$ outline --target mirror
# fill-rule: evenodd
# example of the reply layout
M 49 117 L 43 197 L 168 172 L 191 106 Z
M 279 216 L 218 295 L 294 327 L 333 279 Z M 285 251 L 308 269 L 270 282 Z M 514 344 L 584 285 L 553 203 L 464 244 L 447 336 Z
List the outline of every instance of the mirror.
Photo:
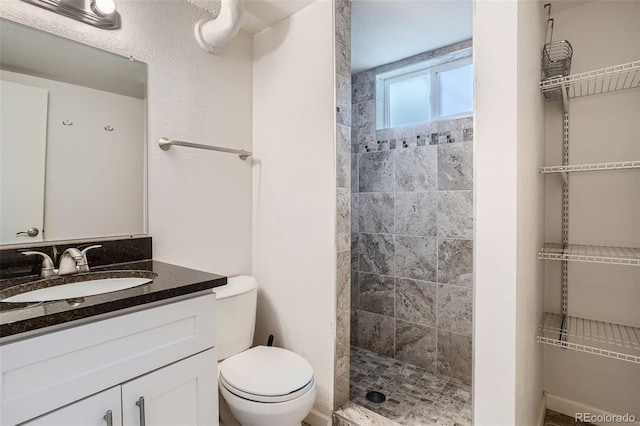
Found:
M 147 228 L 146 199 L 146 142 L 147 66 L 143 63 L 3 19 L 0 23 L 0 210 L 0 244 L 22 244 L 146 234 Z

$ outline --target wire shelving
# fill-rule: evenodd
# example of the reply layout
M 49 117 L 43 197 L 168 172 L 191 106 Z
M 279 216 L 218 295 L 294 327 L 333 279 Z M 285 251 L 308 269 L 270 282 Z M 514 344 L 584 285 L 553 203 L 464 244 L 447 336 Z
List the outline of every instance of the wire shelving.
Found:
M 616 162 L 595 163 L 555 166 L 547 166 L 539 168 L 539 173 L 542 174 L 563 173 L 574 172 L 597 171 L 625 170 L 634 169 L 640 169 L 640 161 L 620 161 Z
M 624 247 L 598 246 L 586 245 L 548 243 L 540 250 L 538 255 L 539 259 L 565 261 L 584 262 L 636 266 L 640 266 L 640 248 Z
M 545 97 L 549 100 L 562 100 L 562 89 L 564 88 L 569 99 L 624 90 L 636 88 L 640 87 L 640 60 L 628 63 L 563 77 L 557 77 L 546 79 L 540 82 L 540 87 Z
M 542 322 L 538 328 L 537 341 L 545 344 L 599 355 L 640 364 L 640 328 L 629 326 L 551 313 L 545 313 Z

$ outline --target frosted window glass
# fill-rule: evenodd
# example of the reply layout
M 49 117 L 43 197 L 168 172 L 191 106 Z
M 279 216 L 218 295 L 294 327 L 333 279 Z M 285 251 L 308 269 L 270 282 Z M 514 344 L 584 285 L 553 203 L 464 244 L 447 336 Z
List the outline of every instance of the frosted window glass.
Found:
M 441 117 L 473 111 L 473 74 L 472 65 L 470 64 L 465 66 L 437 73 L 438 98 L 440 113 Z
M 423 122 L 430 121 L 431 115 L 429 99 L 430 93 L 430 82 L 428 74 L 417 76 L 390 83 L 388 87 L 390 127 L 399 127 Z

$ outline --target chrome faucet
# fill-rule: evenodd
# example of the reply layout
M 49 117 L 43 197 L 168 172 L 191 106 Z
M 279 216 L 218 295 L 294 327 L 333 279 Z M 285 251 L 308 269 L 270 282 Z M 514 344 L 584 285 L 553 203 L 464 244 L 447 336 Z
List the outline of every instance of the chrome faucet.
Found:
M 86 254 L 89 250 L 102 247 L 101 245 L 93 245 L 81 250 L 74 248 L 67 248 L 60 257 L 59 268 L 54 270 L 54 263 L 48 255 L 44 253 L 35 251 L 27 251 L 21 253 L 24 255 L 38 255 L 43 258 L 40 276 L 42 278 L 48 278 L 54 276 L 59 276 L 72 274 L 80 272 L 88 272 L 90 271 Z

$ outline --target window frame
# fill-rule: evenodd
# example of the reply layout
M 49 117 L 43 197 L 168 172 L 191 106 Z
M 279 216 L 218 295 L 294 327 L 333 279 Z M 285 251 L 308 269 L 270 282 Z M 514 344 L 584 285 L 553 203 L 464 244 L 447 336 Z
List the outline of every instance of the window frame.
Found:
M 430 66 L 426 64 L 416 64 L 399 69 L 394 72 L 384 73 L 385 77 L 376 76 L 381 80 L 383 87 L 383 105 L 384 111 L 382 115 L 383 119 L 383 127 L 377 128 L 380 129 L 392 128 L 391 123 L 391 118 L 389 88 L 391 84 L 425 75 L 429 76 L 430 94 L 429 98 L 430 114 L 430 120 L 403 125 L 400 127 L 416 125 L 441 120 L 445 120 L 467 117 L 473 115 L 473 110 L 445 116 L 440 115 L 439 90 L 438 92 L 437 77 L 438 73 L 470 65 L 473 65 L 472 56 L 454 60 L 441 64 Z M 403 71 L 410 67 L 409 71 Z

